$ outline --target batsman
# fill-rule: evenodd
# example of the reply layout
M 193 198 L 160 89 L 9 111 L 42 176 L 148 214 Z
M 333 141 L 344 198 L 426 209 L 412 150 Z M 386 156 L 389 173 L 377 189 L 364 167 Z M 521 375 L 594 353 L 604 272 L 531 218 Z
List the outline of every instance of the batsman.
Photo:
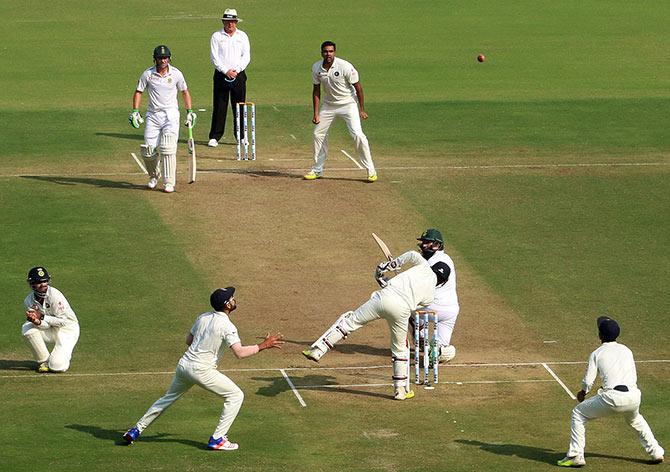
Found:
M 162 168 L 164 192 L 171 193 L 175 191 L 176 177 L 176 160 L 180 115 L 176 91 L 181 91 L 187 112 L 185 126 L 190 128 L 195 126 L 197 116 L 192 109 L 192 100 L 184 76 L 180 70 L 171 65 L 171 51 L 166 45 L 158 45 L 153 52 L 154 65 L 141 74 L 132 98 L 132 110 L 129 116 L 129 122 L 132 127 L 139 128 L 144 121 L 139 110 L 142 93 L 147 89 L 149 97 L 144 135 L 144 143 L 140 147 L 140 152 L 149 175 L 148 188 L 153 189 L 157 187 Z
M 393 370 L 394 399 L 403 400 L 414 397 L 414 393 L 408 388 L 409 352 L 407 341 L 408 324 L 412 311 L 429 305 L 433 302 L 436 286 L 440 286 L 447 281 L 449 267 L 441 261 L 431 266 L 417 251 L 409 251 L 394 259 L 380 263 L 376 268 L 375 277 L 381 288 L 373 293 L 370 299 L 354 311 L 349 311 L 341 315 L 335 323 L 302 354 L 309 359 L 317 362 L 338 342 L 354 331 L 372 321 L 382 318 L 386 320 L 390 329 Z M 399 271 L 404 265 L 405 270 L 389 280 L 385 278 L 386 273 Z

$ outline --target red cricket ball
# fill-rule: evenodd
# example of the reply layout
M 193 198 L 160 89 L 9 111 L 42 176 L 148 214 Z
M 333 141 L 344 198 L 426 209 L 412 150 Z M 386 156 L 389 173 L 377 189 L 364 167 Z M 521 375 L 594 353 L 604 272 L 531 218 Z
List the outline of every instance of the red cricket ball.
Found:
M 477 57 L 478 62 L 484 62 L 486 58 L 483 54 L 479 54 Z

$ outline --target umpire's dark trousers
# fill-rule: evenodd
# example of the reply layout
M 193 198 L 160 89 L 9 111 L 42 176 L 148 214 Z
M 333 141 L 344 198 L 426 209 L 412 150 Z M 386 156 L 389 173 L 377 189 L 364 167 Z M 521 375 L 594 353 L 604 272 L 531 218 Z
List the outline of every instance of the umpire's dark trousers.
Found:
M 228 103 L 230 101 L 233 118 L 234 128 L 234 136 L 236 136 L 238 124 L 238 119 L 235 115 L 235 107 L 236 103 L 246 101 L 246 82 L 247 78 L 245 72 L 241 71 L 237 76 L 234 81 L 229 81 L 225 75 L 216 69 L 213 78 L 213 108 L 211 126 L 209 134 L 209 139 L 220 140 L 224 134 Z

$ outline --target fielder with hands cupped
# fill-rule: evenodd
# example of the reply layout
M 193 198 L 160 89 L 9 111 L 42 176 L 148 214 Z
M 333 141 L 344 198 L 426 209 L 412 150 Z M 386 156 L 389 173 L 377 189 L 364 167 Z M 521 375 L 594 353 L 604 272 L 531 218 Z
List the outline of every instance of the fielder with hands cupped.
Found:
M 193 386 L 197 385 L 223 398 L 224 404 L 219 423 L 209 440 L 207 448 L 211 450 L 229 451 L 238 449 L 238 444 L 228 440 L 227 434 L 241 407 L 244 397 L 242 390 L 227 376 L 217 370 L 218 363 L 224 352 L 224 347 L 229 347 L 238 359 L 252 356 L 265 349 L 280 348 L 284 343 L 281 333 L 271 335 L 267 334 L 260 344 L 242 345 L 237 329 L 228 316 L 238 307 L 234 297 L 235 287 L 218 288 L 210 295 L 210 303 L 213 310 L 202 314 L 197 318 L 186 338 L 188 348 L 178 363 L 172 384 L 166 394 L 157 400 L 137 423 L 123 435 L 124 442 L 131 444 L 138 439 L 142 432 L 168 408 Z
M 132 111 L 129 116 L 129 122 L 132 127 L 139 128 L 144 121 L 139 110 L 142 93 L 147 89 L 149 97 L 144 135 L 144 143 L 140 147 L 140 152 L 149 175 L 148 188 L 153 189 L 157 187 L 159 177 L 162 172 L 165 193 L 174 193 L 176 181 L 176 157 L 179 134 L 180 113 L 177 98 L 177 91 L 181 91 L 187 112 L 185 126 L 190 128 L 195 126 L 197 116 L 192 109 L 192 100 L 183 73 L 171 64 L 171 51 L 166 45 L 158 45 L 153 52 L 154 66 L 144 71 L 140 77 L 132 98 Z

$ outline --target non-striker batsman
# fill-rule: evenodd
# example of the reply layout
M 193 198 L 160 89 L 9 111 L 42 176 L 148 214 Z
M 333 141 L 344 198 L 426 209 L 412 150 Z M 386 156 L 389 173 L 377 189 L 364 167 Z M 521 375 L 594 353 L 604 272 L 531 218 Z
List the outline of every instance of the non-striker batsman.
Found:
M 137 129 L 144 122 L 139 111 L 142 93 L 147 89 L 149 97 L 144 135 L 145 141 L 140 150 L 149 176 L 147 187 L 151 189 L 156 188 L 162 167 L 164 190 L 167 194 L 174 192 L 176 181 L 176 158 L 179 129 L 180 115 L 176 91 L 181 91 L 187 112 L 186 127 L 195 126 L 197 116 L 192 109 L 192 101 L 183 73 L 171 64 L 171 51 L 166 45 L 158 45 L 153 52 L 154 65 L 142 73 L 138 81 L 132 100 L 133 109 L 129 116 L 130 125 Z

